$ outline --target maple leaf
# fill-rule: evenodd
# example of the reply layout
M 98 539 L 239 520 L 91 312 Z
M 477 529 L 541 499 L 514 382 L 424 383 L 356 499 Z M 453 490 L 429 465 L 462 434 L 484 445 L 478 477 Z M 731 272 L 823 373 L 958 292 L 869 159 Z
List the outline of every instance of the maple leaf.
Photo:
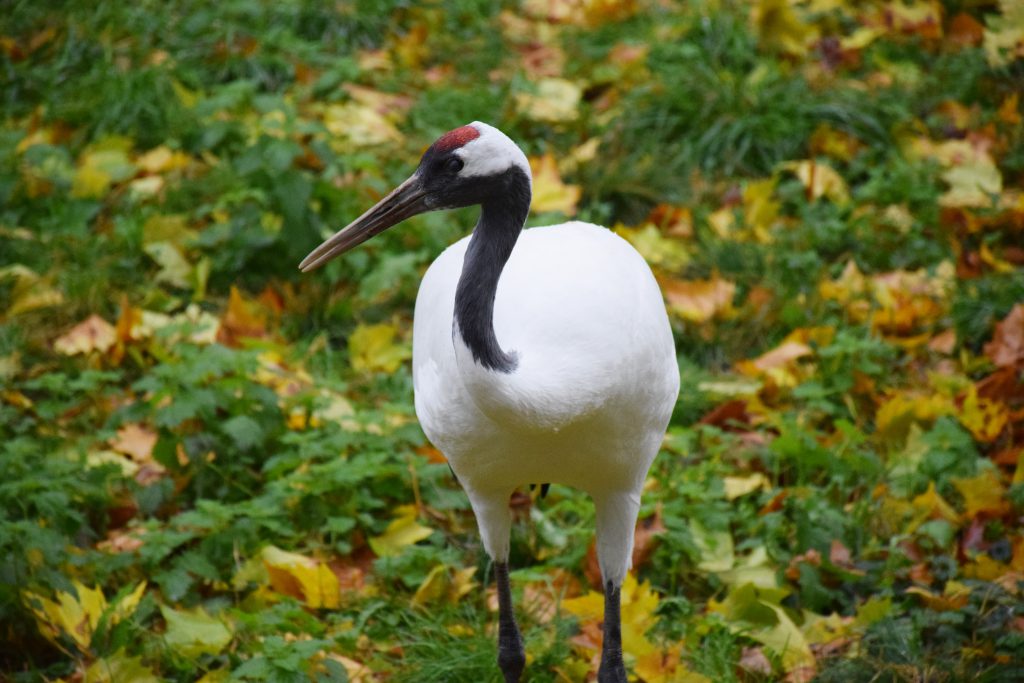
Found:
M 715 275 L 711 279 L 686 281 L 664 278 L 659 281 L 670 311 L 685 320 L 696 323 L 704 323 L 716 317 L 727 317 L 733 310 L 732 303 L 736 289 L 736 284 Z

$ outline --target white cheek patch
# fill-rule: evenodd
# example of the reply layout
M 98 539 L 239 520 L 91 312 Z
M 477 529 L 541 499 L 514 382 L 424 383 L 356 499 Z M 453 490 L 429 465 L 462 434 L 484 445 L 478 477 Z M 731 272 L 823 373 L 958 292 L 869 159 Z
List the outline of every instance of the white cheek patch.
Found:
M 499 130 L 485 123 L 474 122 L 470 124 L 480 132 L 480 136 L 467 143 L 454 152 L 464 161 L 464 165 L 458 176 L 463 177 L 484 176 L 502 173 L 513 166 L 517 166 L 532 180 L 529 166 L 526 156 L 514 142 Z

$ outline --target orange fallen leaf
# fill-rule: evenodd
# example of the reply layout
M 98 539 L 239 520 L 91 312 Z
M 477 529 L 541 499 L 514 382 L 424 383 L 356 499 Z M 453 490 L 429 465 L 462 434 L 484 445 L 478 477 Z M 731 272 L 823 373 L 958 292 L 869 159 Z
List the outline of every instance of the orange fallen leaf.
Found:
M 687 281 L 664 278 L 660 282 L 669 310 L 685 320 L 697 323 L 706 322 L 717 316 L 727 315 L 732 309 L 732 302 L 737 287 L 734 283 L 714 275 L 711 279 Z

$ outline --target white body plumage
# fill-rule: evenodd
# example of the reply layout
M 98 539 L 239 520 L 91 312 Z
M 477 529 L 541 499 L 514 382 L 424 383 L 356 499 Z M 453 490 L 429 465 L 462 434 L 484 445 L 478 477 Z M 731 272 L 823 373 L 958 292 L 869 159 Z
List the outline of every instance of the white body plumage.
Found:
M 519 364 L 512 374 L 489 370 L 476 362 L 453 325 L 455 293 L 470 237 L 453 244 L 431 265 L 420 286 L 414 317 L 413 363 L 416 412 L 428 438 L 444 453 L 471 499 L 487 551 L 497 560 L 507 559 L 509 526 L 508 499 L 514 489 L 527 483 L 561 483 L 589 492 L 599 509 L 597 534 L 603 577 L 618 584 L 628 569 L 634 523 L 645 475 L 659 448 L 678 393 L 679 377 L 671 331 L 658 285 L 645 261 L 626 241 L 605 228 L 579 222 L 523 230 L 499 280 L 494 307 L 494 329 L 501 347 L 514 354 Z

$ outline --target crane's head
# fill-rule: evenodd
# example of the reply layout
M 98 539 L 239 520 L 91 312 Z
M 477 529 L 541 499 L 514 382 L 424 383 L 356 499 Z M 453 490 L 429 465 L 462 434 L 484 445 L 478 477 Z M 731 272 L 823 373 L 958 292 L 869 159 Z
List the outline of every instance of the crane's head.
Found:
M 510 206 L 518 207 L 524 220 L 529 207 L 531 186 L 531 175 L 526 157 L 516 144 L 501 131 L 485 123 L 474 122 L 445 133 L 425 152 L 415 173 L 353 222 L 326 240 L 300 263 L 300 270 L 308 272 L 411 216 L 430 211 L 482 204 L 495 199 L 508 198 Z

